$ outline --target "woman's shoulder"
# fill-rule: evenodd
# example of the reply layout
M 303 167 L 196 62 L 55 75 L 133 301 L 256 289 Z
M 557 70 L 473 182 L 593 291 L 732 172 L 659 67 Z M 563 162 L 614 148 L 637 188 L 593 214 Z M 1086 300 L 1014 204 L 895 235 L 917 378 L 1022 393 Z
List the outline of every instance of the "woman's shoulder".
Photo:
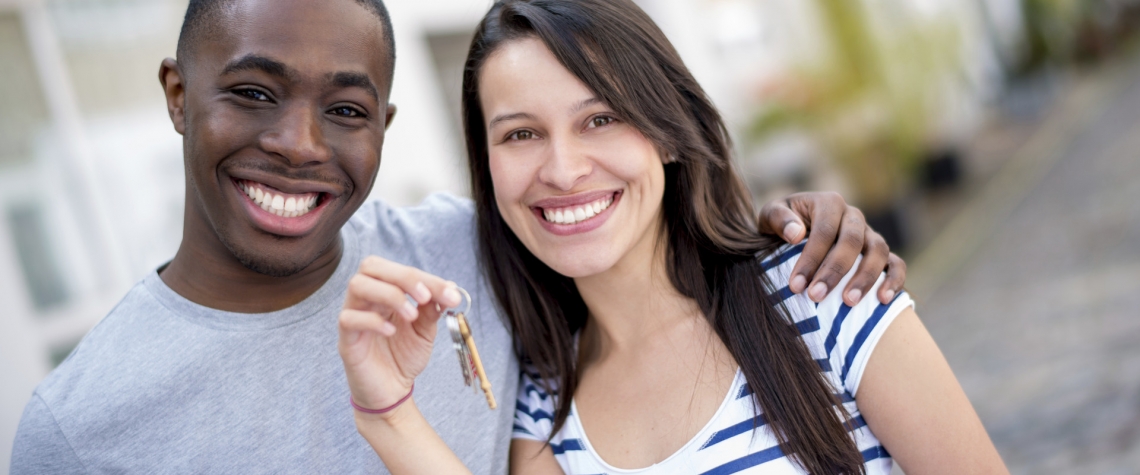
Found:
M 900 292 L 891 302 L 883 303 L 878 300 L 878 290 L 886 278 L 882 274 L 862 299 L 852 307 L 845 303 L 841 294 L 855 274 L 862 257 L 858 258 L 846 276 L 818 303 L 811 300 L 804 294 L 793 294 L 788 285 L 792 272 L 805 244 L 801 243 L 796 245 L 785 245 L 767 256 L 761 257 L 761 264 L 771 288 L 766 290 L 774 301 L 782 305 L 806 342 L 811 352 L 824 371 L 831 373 L 834 381 L 852 395 L 856 393 L 865 365 L 880 337 L 898 314 L 915 303 L 906 292 Z

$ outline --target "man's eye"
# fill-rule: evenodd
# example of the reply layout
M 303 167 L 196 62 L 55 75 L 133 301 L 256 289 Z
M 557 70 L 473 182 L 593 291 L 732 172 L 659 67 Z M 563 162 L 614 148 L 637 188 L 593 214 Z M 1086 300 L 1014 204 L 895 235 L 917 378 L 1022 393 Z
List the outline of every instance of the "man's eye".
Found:
M 263 92 L 255 89 L 237 89 L 232 92 L 237 95 L 253 100 L 266 102 L 270 100 L 269 96 Z
M 507 138 L 509 140 L 531 140 L 534 136 L 531 131 L 523 130 L 512 132 Z
M 339 106 L 329 111 L 333 114 L 344 117 L 365 117 L 365 114 L 357 109 L 347 106 Z
M 591 119 L 589 126 L 595 128 L 604 126 L 609 124 L 615 121 L 615 119 L 611 117 L 605 116 L 598 116 Z

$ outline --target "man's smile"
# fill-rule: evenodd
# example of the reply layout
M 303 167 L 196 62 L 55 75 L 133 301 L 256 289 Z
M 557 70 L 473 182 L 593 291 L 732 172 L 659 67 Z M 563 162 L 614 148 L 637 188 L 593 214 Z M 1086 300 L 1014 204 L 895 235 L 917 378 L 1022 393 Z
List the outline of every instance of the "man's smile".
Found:
M 281 236 L 301 236 L 309 233 L 318 225 L 324 212 L 334 200 L 334 195 L 328 192 L 312 191 L 297 193 L 287 193 L 263 183 L 246 179 L 234 179 L 233 183 L 245 210 L 255 226 L 265 232 Z
M 302 216 L 313 210 L 316 206 L 321 193 L 315 192 L 300 194 L 288 194 L 272 188 L 264 184 L 249 180 L 239 180 L 238 185 L 245 193 L 252 200 L 264 210 L 281 217 L 290 218 Z

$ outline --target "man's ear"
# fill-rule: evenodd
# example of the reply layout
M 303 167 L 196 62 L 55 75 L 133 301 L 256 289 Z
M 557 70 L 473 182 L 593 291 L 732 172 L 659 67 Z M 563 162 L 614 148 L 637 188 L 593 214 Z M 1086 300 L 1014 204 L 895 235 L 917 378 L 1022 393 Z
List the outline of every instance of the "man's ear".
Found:
M 385 122 L 384 129 L 387 130 L 390 126 L 397 112 L 397 108 L 395 104 L 389 103 L 387 107 L 385 118 Z
M 168 113 L 176 131 L 180 134 L 185 134 L 185 85 L 184 76 L 180 69 L 180 65 L 173 58 L 166 58 L 161 62 L 159 73 L 159 80 L 164 90 Z

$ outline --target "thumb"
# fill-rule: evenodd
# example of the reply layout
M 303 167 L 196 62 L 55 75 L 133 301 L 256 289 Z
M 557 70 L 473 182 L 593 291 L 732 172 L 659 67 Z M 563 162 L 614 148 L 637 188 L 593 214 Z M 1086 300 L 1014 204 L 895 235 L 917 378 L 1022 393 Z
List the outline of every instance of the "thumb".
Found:
M 787 202 L 783 200 L 778 200 L 766 204 L 761 211 L 760 231 L 765 233 L 778 235 L 788 243 L 798 243 L 806 238 L 806 228 L 800 216 L 787 206 Z

